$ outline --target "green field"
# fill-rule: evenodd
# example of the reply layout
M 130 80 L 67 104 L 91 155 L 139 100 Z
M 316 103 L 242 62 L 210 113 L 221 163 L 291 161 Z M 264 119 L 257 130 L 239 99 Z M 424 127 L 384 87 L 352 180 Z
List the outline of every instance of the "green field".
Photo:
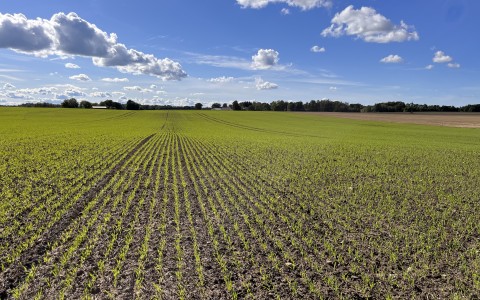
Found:
M 104 110 L 0 108 L 0 299 L 11 299 L 338 299 L 342 298 L 407 299 L 472 299 L 480 297 L 480 130 L 361 121 L 297 113 L 212 111 L 126 111 Z

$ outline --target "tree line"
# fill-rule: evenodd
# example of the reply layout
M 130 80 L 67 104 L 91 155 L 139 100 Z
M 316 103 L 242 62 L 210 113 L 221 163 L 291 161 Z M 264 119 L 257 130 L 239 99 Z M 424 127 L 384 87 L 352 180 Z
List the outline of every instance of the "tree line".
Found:
M 327 100 L 312 100 L 309 102 L 304 103 L 300 101 L 298 102 L 291 102 L 280 100 L 269 103 L 255 102 L 246 101 L 242 102 L 234 101 L 229 107 L 233 110 L 269 111 L 302 111 L 325 112 L 480 112 L 480 104 L 471 104 L 459 107 L 409 103 L 405 103 L 401 101 L 393 102 L 382 102 L 371 105 L 363 105 L 358 103 L 350 104 L 346 102 Z
M 273 101 L 271 103 L 251 101 L 247 101 L 239 102 L 234 100 L 232 104 L 222 103 L 215 103 L 211 105 L 211 109 L 221 109 L 255 111 L 300 111 L 323 112 L 422 112 L 480 112 L 480 104 L 471 104 L 459 107 L 442 105 L 435 105 L 407 103 L 401 101 L 391 102 L 382 102 L 371 105 L 364 105 L 357 103 L 352 104 L 345 102 L 324 99 L 322 100 L 314 100 L 304 103 L 300 101 L 296 102 L 290 102 L 282 100 Z M 204 109 L 203 104 L 197 103 L 193 106 L 152 105 L 138 103 L 130 99 L 124 104 L 111 100 L 107 100 L 97 103 L 92 103 L 85 100 L 79 102 L 74 98 L 66 99 L 60 104 L 42 103 L 27 103 L 19 105 L 25 107 L 52 107 L 75 108 L 83 108 L 88 109 L 94 106 L 103 106 L 109 109 L 144 110 L 168 110 L 179 109 L 183 110 Z

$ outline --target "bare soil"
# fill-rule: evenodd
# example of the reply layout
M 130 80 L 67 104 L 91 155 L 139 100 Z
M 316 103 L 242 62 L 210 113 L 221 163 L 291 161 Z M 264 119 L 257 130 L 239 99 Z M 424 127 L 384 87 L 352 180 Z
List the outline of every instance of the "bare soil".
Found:
M 320 112 L 307 112 L 307 114 L 322 116 L 328 116 L 358 120 L 377 121 L 399 123 L 406 123 L 428 125 L 453 127 L 472 128 L 480 128 L 480 113 L 463 113 L 459 112 L 445 113 L 428 112 L 422 113 L 354 113 Z

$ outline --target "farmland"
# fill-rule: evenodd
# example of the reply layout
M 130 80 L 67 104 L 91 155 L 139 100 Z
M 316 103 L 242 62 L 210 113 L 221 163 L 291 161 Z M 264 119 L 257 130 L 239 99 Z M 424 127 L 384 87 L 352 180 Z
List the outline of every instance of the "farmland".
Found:
M 480 129 L 387 123 L 294 113 L 198 111 L 120 111 L 108 110 L 0 108 L 0 299 L 232 299 L 443 298 L 472 299 L 480 296 Z

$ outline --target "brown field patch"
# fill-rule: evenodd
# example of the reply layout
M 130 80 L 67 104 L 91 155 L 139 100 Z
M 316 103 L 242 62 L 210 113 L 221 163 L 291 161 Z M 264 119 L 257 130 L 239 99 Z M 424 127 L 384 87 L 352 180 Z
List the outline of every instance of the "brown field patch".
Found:
M 364 113 L 320 112 L 308 112 L 308 114 L 323 116 L 330 116 L 335 117 L 369 121 L 376 121 L 400 123 L 406 123 L 428 125 L 453 127 L 474 128 L 480 128 L 480 113 L 423 113 Z

